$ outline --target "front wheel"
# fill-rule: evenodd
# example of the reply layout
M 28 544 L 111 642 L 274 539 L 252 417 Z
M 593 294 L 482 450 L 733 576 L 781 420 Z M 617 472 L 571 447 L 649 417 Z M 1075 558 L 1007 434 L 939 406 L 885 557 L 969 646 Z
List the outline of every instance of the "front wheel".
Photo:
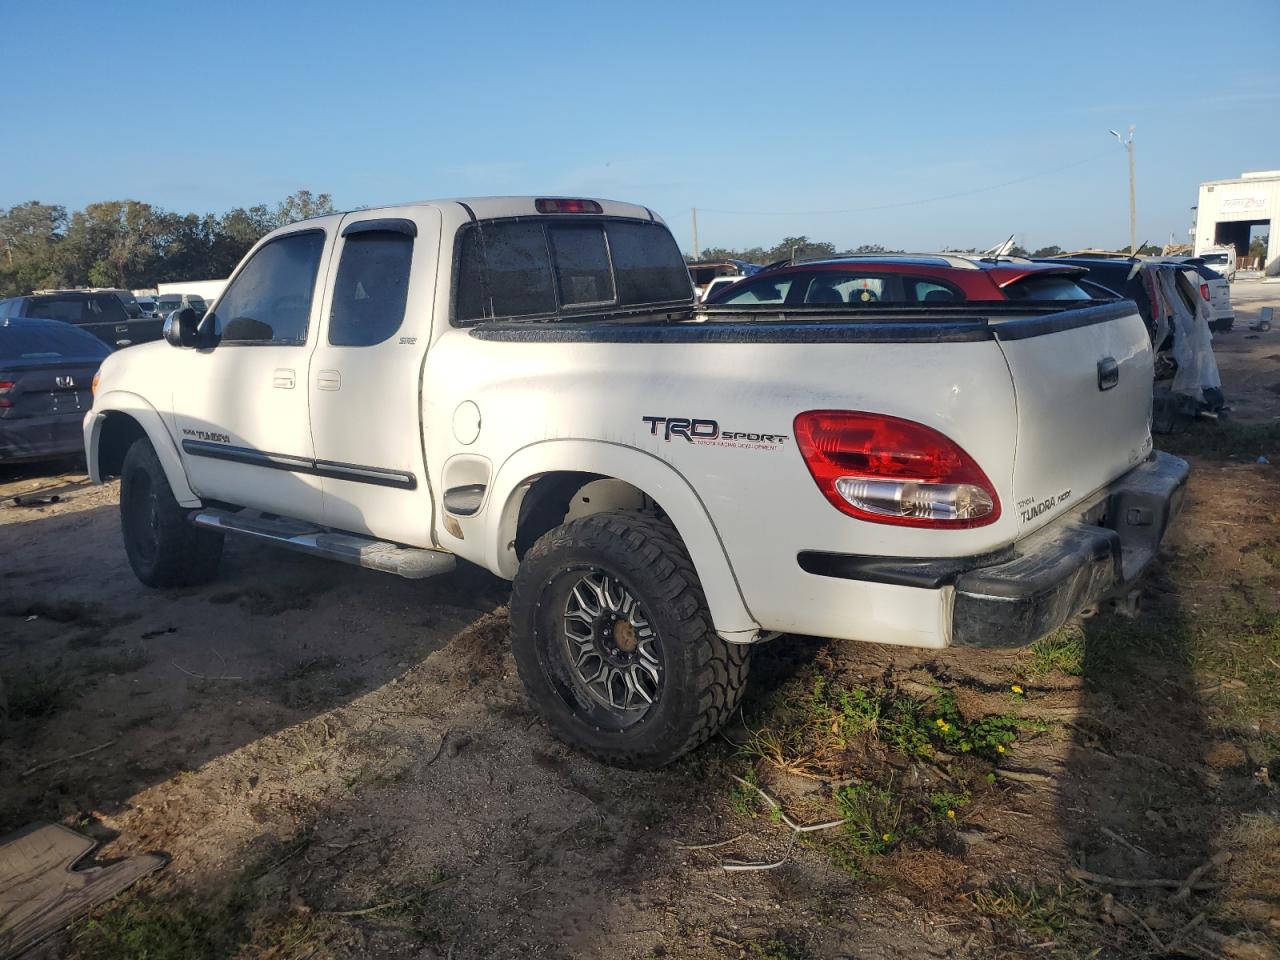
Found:
M 571 521 L 542 536 L 523 558 L 515 580 L 511 608 L 514 657 L 529 695 L 560 739 L 613 765 L 649 769 L 667 764 L 711 737 L 728 720 L 745 690 L 750 648 L 725 642 L 715 632 L 695 570 L 673 526 L 651 515 L 612 511 Z
M 162 465 L 148 439 L 139 437 L 126 453 L 121 470 L 120 503 L 122 534 L 129 563 L 138 579 L 148 586 L 157 588 L 193 585 L 206 582 L 215 576 L 223 548 L 223 534 L 194 527 L 187 519 L 187 511 L 177 503 Z

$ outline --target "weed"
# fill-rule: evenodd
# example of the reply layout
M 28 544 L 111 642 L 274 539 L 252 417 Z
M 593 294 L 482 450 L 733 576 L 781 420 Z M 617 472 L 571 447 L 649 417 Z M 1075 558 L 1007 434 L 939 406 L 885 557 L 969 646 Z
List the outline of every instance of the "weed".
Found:
M 996 715 L 984 717 L 967 723 L 959 712 L 953 692 L 945 691 L 933 699 L 934 723 L 938 737 L 949 753 L 967 753 L 971 752 L 990 757 L 1003 753 L 1008 744 L 1012 743 L 1021 724 L 1017 718 L 1010 715 Z
M 1027 672 L 1034 677 L 1042 677 L 1056 671 L 1072 676 L 1083 676 L 1085 661 L 1085 632 L 1075 624 L 1060 629 L 1038 640 L 1032 645 L 1030 661 L 1027 665 Z
M 1089 919 L 1085 893 L 1077 887 L 1020 886 L 1003 883 L 975 893 L 970 897 L 978 912 L 992 920 L 1001 939 L 1024 943 L 1056 941 L 1060 947 L 1074 941 L 1087 947 L 1099 934 L 1099 927 Z
M 937 791 L 930 794 L 928 798 L 930 817 L 933 821 L 942 822 L 953 821 L 957 816 L 960 809 L 969 804 L 971 798 L 969 793 L 956 793 L 945 791 Z
M 749 941 L 743 945 L 745 957 L 749 960 L 808 960 L 810 954 L 791 937 L 780 933 L 766 938 Z
M 757 814 L 761 800 L 757 792 L 746 785 L 735 782 L 729 792 L 729 801 L 735 812 L 741 815 L 755 818 Z M 758 781 L 754 768 L 747 770 L 743 777 L 749 784 L 758 785 Z
M 842 830 L 856 852 L 883 854 L 893 849 L 903 839 L 903 801 L 895 796 L 890 788 L 864 783 L 845 787 L 837 792 L 836 799 L 840 813 L 847 821 Z

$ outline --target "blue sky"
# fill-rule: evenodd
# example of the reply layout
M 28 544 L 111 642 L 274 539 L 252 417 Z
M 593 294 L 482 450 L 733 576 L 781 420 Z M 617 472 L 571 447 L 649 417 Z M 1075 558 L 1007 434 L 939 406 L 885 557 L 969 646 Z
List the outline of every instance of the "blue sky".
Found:
M 1113 246 L 1128 242 L 1125 152 L 1106 131 L 1136 124 L 1140 240 L 1185 239 L 1198 182 L 1280 167 L 1280 1 L 1236 0 L 1232 3 L 758 3 L 392 3 L 388 2 L 112 3 L 0 0 L 0 37 L 6 37 L 0 207 L 34 199 L 75 208 L 95 200 L 133 198 L 174 210 L 204 212 L 275 201 L 300 188 L 330 192 L 341 208 L 437 197 L 511 193 L 592 195 L 639 201 L 664 215 L 687 250 L 691 207 L 698 206 L 700 245 L 770 245 L 785 235 L 917 249 L 992 245 L 1014 232 L 1025 245 Z M 1022 181 L 937 202 L 918 201 Z

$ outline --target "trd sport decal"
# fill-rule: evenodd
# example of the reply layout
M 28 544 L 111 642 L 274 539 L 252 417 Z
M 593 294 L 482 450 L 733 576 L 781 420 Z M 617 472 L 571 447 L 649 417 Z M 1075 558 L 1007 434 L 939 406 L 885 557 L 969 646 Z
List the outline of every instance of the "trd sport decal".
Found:
M 753 449 L 778 449 L 789 439 L 787 435 L 744 431 L 722 430 L 715 419 L 671 418 L 645 415 L 641 420 L 648 425 L 651 436 L 660 437 L 667 443 L 678 437 L 686 442 Z

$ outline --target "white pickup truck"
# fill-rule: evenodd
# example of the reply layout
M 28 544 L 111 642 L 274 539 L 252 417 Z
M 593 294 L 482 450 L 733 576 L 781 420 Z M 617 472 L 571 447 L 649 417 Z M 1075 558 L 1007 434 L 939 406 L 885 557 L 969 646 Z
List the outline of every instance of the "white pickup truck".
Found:
M 124 546 L 136 575 L 152 588 L 189 584 L 213 577 L 229 532 L 413 578 L 449 572 L 459 557 L 514 581 L 511 615 L 515 658 L 530 695 L 559 736 L 613 764 L 657 767 L 704 741 L 731 715 L 744 689 L 751 645 L 785 632 L 925 647 L 1028 644 L 1082 609 L 1125 591 L 1152 558 L 1183 497 L 1187 464 L 1151 450 L 1152 355 L 1143 323 L 1131 302 L 989 303 L 922 307 L 696 308 L 688 271 L 665 224 L 646 207 L 600 200 L 492 198 L 428 202 L 321 217 L 274 231 L 251 249 L 206 317 L 175 312 L 161 341 L 111 355 L 104 363 L 83 432 L 93 480 L 120 476 Z

